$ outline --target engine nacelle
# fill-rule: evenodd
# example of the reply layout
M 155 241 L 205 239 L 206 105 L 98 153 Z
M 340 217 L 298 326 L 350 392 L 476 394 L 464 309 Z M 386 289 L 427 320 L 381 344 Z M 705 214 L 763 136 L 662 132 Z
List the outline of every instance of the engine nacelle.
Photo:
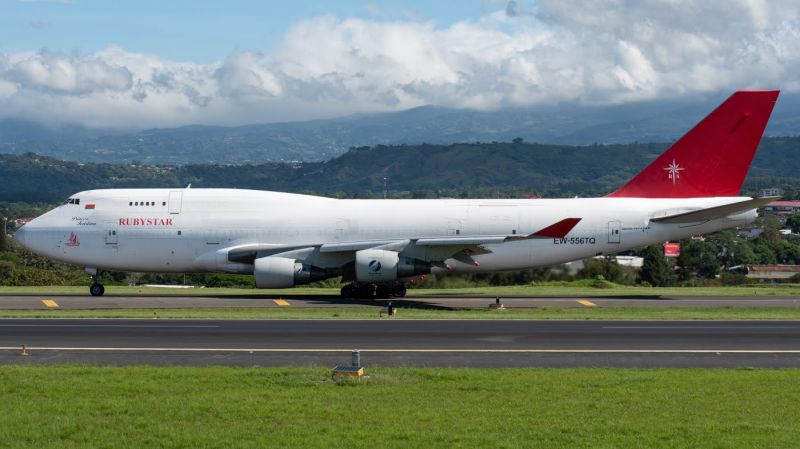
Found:
M 373 283 L 382 283 L 393 282 L 401 278 L 430 273 L 431 269 L 431 264 L 422 260 L 405 257 L 401 257 L 397 252 L 377 249 L 367 249 L 365 250 L 357 251 L 355 255 L 355 277 L 358 282 Z
M 327 278 L 327 273 L 323 269 L 309 265 L 305 265 L 293 259 L 278 257 L 264 257 L 255 259 L 253 272 L 255 279 L 256 287 L 265 289 L 284 288 L 305 284 Z

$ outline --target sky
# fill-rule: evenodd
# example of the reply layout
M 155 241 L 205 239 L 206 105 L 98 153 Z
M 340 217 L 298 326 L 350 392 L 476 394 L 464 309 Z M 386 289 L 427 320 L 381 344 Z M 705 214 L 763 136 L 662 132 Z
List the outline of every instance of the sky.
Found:
M 326 118 L 366 112 L 396 111 L 426 105 L 485 110 L 558 104 L 597 105 L 698 97 L 747 88 L 778 88 L 790 92 L 800 91 L 800 3 L 795 0 L 620 0 L 308 1 L 277 2 L 236 0 L 223 2 L 178 1 L 0 0 L 0 118 L 23 118 L 51 124 L 73 123 L 93 127 L 129 128 L 166 127 L 194 124 L 233 125 Z

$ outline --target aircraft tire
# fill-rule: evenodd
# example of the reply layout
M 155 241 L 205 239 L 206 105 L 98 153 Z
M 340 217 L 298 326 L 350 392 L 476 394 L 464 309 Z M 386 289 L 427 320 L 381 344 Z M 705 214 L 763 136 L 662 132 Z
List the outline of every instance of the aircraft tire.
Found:
M 354 289 L 353 284 L 348 284 L 344 286 L 343 286 L 340 291 L 341 298 L 346 299 L 348 299 L 353 298 L 354 294 Z
M 407 293 L 407 290 L 404 284 L 398 284 L 392 288 L 392 295 L 396 297 L 405 297 Z
M 393 296 L 393 288 L 392 290 L 389 286 L 383 285 L 378 285 L 375 291 L 375 295 L 376 299 L 384 299 L 389 298 Z
M 375 293 L 375 284 L 360 284 L 355 287 L 354 297 L 360 299 L 370 299 L 374 297 Z
M 89 290 L 91 295 L 96 297 L 101 296 L 104 294 L 104 286 L 100 284 L 95 283 L 90 286 Z

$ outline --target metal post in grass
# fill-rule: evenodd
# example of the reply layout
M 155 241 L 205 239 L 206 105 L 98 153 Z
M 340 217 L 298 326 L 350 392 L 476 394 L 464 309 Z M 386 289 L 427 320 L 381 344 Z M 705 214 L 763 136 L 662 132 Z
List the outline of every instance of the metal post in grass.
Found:
M 351 366 L 342 365 L 338 365 L 333 368 L 332 378 L 335 382 L 340 378 L 350 378 L 359 380 L 365 376 L 364 369 L 361 365 L 360 355 L 360 351 L 356 349 L 351 351 Z
M 494 304 L 490 304 L 489 307 L 491 309 L 501 310 L 505 309 L 504 305 L 502 304 L 500 296 L 496 296 Z

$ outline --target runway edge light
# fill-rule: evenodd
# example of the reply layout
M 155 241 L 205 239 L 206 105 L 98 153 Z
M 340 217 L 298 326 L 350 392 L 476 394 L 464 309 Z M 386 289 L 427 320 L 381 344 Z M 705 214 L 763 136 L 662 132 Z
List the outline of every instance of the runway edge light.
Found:
M 360 351 L 356 349 L 351 351 L 351 365 L 338 365 L 333 368 L 332 380 L 336 381 L 340 378 L 354 378 L 360 380 L 362 377 L 366 377 L 363 366 L 361 366 Z
M 501 300 L 500 296 L 496 296 L 495 301 L 495 303 L 489 305 L 489 309 L 500 310 L 505 310 L 505 307 Z

